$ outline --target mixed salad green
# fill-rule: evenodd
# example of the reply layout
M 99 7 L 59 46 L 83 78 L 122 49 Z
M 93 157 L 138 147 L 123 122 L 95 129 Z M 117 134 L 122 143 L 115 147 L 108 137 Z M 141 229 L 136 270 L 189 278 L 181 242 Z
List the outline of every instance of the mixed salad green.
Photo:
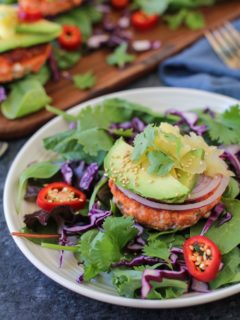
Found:
M 43 143 L 44 149 L 54 151 L 55 155 L 50 161 L 32 163 L 22 173 L 19 179 L 18 210 L 20 210 L 22 198 L 37 203 L 38 208 L 34 213 L 24 212 L 24 229 L 12 234 L 24 237 L 45 248 L 60 250 L 60 267 L 64 262 L 64 251 L 71 251 L 76 259 L 76 266 L 79 270 L 78 282 L 89 282 L 107 274 L 119 295 L 132 298 L 167 299 L 178 297 L 187 292 L 206 292 L 240 282 L 240 207 L 239 190 L 240 168 L 240 137 L 238 133 L 240 126 L 240 106 L 236 105 L 221 113 L 214 112 L 210 109 L 182 112 L 170 110 L 164 114 L 152 110 L 138 104 L 119 99 L 108 99 L 95 106 L 88 106 L 74 116 L 50 107 L 51 111 L 62 115 L 69 124 L 69 129 L 44 139 Z M 157 134 L 155 138 L 162 137 L 159 129 L 164 127 L 173 129 L 171 133 L 164 135 L 169 144 L 175 144 L 175 154 L 180 154 L 187 145 L 181 145 L 182 136 L 189 140 L 192 137 L 205 144 L 205 154 L 197 152 L 191 153 L 194 164 L 192 174 L 198 178 L 190 187 L 189 180 L 182 180 L 182 176 L 174 176 L 177 181 L 190 188 L 189 195 L 193 196 L 201 184 L 206 188 L 206 182 L 200 180 L 199 166 L 208 158 L 206 152 L 212 152 L 214 164 L 208 163 L 208 172 L 217 179 L 210 180 L 211 184 L 218 179 L 215 175 L 220 167 L 227 183 L 224 188 L 218 186 L 203 197 L 190 201 L 183 198 L 177 206 L 193 205 L 189 215 L 194 216 L 196 212 L 196 204 L 209 199 L 221 189 L 223 194 L 209 207 L 210 212 L 203 218 L 189 226 L 186 224 L 179 228 L 172 227 L 158 230 L 149 223 L 142 223 L 137 216 L 126 216 L 126 203 L 130 209 L 135 205 L 140 210 L 148 212 L 149 206 L 145 202 L 159 206 L 159 209 L 152 209 L 159 216 L 162 211 L 161 206 L 177 205 L 168 201 L 154 200 L 141 194 L 136 194 L 139 200 L 132 200 L 129 194 L 121 187 L 130 188 L 129 182 L 124 180 L 118 184 L 108 165 L 112 168 L 123 154 L 118 154 L 116 158 L 113 151 L 119 143 L 133 149 L 135 161 L 143 160 L 148 150 L 150 168 L 146 174 L 162 188 L 168 188 L 163 183 L 165 178 L 180 172 L 171 150 L 158 152 L 151 162 L 153 144 L 152 127 Z M 111 181 L 116 183 L 121 196 L 129 195 L 121 205 Z M 162 213 L 170 215 L 173 210 L 169 207 Z M 197 264 L 198 258 L 206 265 L 202 267 Z M 198 239 L 191 245 L 185 246 L 192 239 Z M 106 168 L 106 159 L 114 154 L 111 159 Z M 146 180 L 146 184 L 153 182 Z

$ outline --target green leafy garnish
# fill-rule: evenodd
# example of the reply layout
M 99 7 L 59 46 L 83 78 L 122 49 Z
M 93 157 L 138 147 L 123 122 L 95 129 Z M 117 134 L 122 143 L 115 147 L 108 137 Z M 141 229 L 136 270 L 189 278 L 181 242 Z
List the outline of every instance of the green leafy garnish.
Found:
M 237 282 L 240 281 L 240 249 L 237 247 L 231 251 L 227 254 L 222 257 L 223 267 L 223 268 L 218 274 L 218 275 L 210 284 L 211 289 L 216 289 L 222 286 L 233 282 Z
M 178 28 L 182 25 L 186 25 L 189 29 L 194 30 L 200 29 L 204 27 L 205 23 L 203 15 L 199 12 L 194 11 L 186 9 L 181 9 L 180 11 L 175 14 L 167 15 L 164 16 L 164 19 L 172 30 L 176 30 Z
M 6 118 L 10 119 L 14 119 L 22 117 L 35 112 L 41 109 L 51 102 L 51 98 L 46 94 L 45 90 L 39 81 L 35 80 L 28 79 L 24 79 L 15 83 L 11 85 L 11 91 L 9 95 L 6 100 L 2 103 L 1 108 L 3 114 Z
M 50 78 L 51 75 L 50 72 L 49 68 L 45 65 L 36 73 L 32 73 L 26 76 L 25 79 L 33 81 L 33 80 L 36 81 L 40 82 L 43 85 L 45 85 Z
M 86 90 L 92 88 L 96 83 L 96 78 L 92 71 L 90 71 L 83 74 L 78 74 L 73 77 L 73 81 L 76 88 L 83 90 Z
M 168 156 L 162 152 L 160 151 L 151 151 L 149 152 L 148 152 L 147 156 L 149 160 L 148 172 L 151 174 L 155 173 L 159 176 L 164 176 L 170 172 L 174 165 L 174 161 Z
M 207 115 L 201 113 L 200 116 L 205 124 L 206 123 L 209 129 L 208 133 L 211 139 L 216 142 L 222 144 L 240 144 L 240 105 L 235 105 L 230 108 L 221 114 L 217 114 L 214 119 Z
M 228 185 L 227 188 L 224 193 L 223 196 L 225 198 L 235 199 L 239 194 L 240 190 L 239 184 L 235 179 L 231 177 Z
M 134 226 L 134 222 L 132 218 L 118 217 L 108 217 L 105 221 L 103 225 L 103 231 L 91 230 L 87 232 L 80 238 L 78 254 L 77 253 L 76 257 L 79 261 L 83 261 L 85 266 L 84 273 L 84 278 L 87 282 L 101 272 L 108 271 L 112 263 L 116 262 L 120 260 L 122 256 L 122 252 L 121 251 L 130 240 L 134 239 L 137 233 L 137 230 Z
M 149 147 L 153 146 L 156 132 L 155 129 L 155 127 L 151 125 L 150 125 L 146 127 L 146 128 L 143 132 L 137 135 L 134 141 L 134 148 L 132 156 L 132 160 L 135 161 L 139 160 L 142 155 L 146 152 Z
M 127 64 L 132 62 L 135 60 L 135 56 L 127 53 L 127 44 L 125 43 L 123 43 L 114 50 L 114 52 L 107 57 L 107 63 L 110 65 L 115 65 L 120 68 L 122 68 Z
M 42 162 L 38 163 L 35 163 L 25 169 L 21 174 L 19 180 L 19 186 L 17 200 L 17 209 L 19 209 L 19 206 L 22 198 L 24 194 L 26 188 L 27 180 L 31 178 L 45 179 L 50 178 L 58 172 L 60 168 L 60 164 L 53 164 L 49 162 Z
M 154 241 L 151 241 L 147 244 L 144 247 L 143 251 L 145 255 L 152 257 L 156 257 L 160 258 L 164 260 L 168 260 L 170 253 L 169 247 L 168 247 L 167 243 L 159 239 L 158 239 Z
M 56 46 L 54 46 L 53 49 L 54 56 L 56 60 L 58 67 L 63 70 L 68 69 L 72 67 L 81 60 L 81 53 L 76 51 L 72 52 L 67 51 L 60 48 Z

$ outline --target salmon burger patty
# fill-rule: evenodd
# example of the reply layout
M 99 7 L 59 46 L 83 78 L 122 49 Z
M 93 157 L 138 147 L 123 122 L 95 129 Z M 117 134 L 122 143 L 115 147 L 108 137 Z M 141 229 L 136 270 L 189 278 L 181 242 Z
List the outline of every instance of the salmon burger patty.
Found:
M 18 0 L 19 4 L 23 9 L 24 10 L 36 10 L 40 11 L 43 16 L 52 16 L 71 9 L 78 6 L 82 3 L 82 0 L 50 0 L 52 1 L 46 0 Z
M 49 57 L 51 50 L 51 44 L 43 44 L 27 48 L 21 48 L 9 51 L 0 55 L 0 83 L 6 83 L 23 77 L 27 74 L 31 72 L 35 73 L 39 71 Z
M 220 197 L 211 203 L 207 205 L 197 209 L 182 211 L 172 211 L 156 209 L 151 208 L 144 205 L 134 200 L 129 198 L 121 191 L 117 187 L 111 178 L 109 181 L 109 186 L 112 193 L 116 204 L 124 216 L 130 216 L 134 217 L 137 222 L 151 228 L 162 231 L 162 230 L 175 229 L 183 229 L 191 226 L 195 224 L 202 218 L 207 218 L 211 209 L 220 201 L 221 197 Z

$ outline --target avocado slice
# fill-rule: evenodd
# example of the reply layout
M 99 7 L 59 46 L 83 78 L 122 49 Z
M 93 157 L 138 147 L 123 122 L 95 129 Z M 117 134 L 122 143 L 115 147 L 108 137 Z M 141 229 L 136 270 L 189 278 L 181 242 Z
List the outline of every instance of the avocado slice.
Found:
M 44 43 L 49 42 L 58 37 L 61 32 L 61 26 L 57 24 L 43 19 L 34 23 L 20 23 L 17 16 L 17 10 L 15 7 L 0 5 L 0 53 L 10 50 L 23 47 L 28 47 Z
M 126 143 L 123 139 L 118 139 L 115 143 L 104 160 L 104 168 L 109 177 L 112 178 L 117 185 L 129 190 L 144 197 L 170 203 L 183 203 L 191 190 L 192 183 L 188 188 L 187 184 L 182 183 L 171 175 L 161 176 L 154 175 L 147 172 L 147 167 L 143 164 L 142 166 L 132 161 L 131 156 L 133 151 L 133 147 Z

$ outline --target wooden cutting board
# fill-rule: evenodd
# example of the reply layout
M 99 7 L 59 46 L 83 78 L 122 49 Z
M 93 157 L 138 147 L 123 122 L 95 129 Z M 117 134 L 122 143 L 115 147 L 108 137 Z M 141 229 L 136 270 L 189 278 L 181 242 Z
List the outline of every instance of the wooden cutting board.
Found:
M 53 99 L 52 105 L 61 109 L 65 110 L 81 102 L 121 88 L 137 78 L 153 70 L 161 61 L 188 46 L 203 35 L 205 30 L 191 31 L 184 27 L 174 31 L 170 30 L 163 22 L 156 28 L 147 32 L 134 32 L 134 39 L 141 39 L 160 40 L 162 44 L 161 48 L 157 50 L 139 54 L 135 62 L 122 70 L 113 67 L 106 64 L 106 57 L 110 52 L 106 49 L 94 52 L 82 58 L 78 65 L 74 66 L 73 70 L 70 70 L 71 74 L 82 73 L 91 70 L 96 74 L 97 79 L 97 83 L 95 87 L 88 91 L 81 91 L 73 87 L 72 82 L 63 78 L 57 82 L 50 81 L 47 85 L 47 92 Z M 0 113 L 0 140 L 7 140 L 21 137 L 33 132 L 54 116 L 45 110 L 41 111 L 18 120 L 7 120 Z M 225 2 L 209 8 L 205 8 L 202 10 L 205 15 L 207 24 L 207 29 L 216 27 L 225 21 L 234 19 L 240 15 L 240 4 L 239 0 L 225 0 Z

